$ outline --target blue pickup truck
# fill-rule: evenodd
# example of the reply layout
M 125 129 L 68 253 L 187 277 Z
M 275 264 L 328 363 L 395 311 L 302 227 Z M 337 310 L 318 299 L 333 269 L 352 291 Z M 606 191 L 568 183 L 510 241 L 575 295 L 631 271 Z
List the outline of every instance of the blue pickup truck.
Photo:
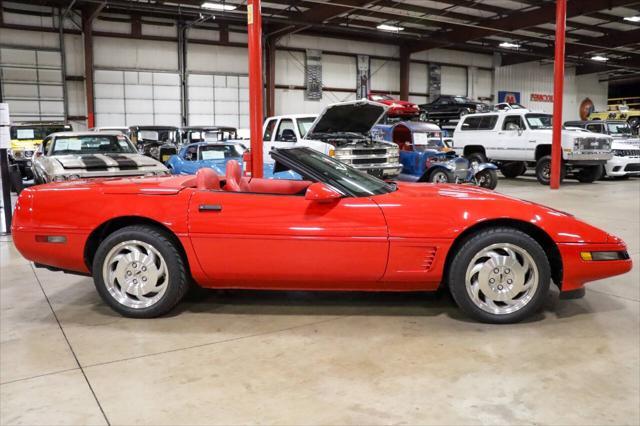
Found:
M 374 138 L 396 143 L 399 147 L 400 161 L 403 167 L 402 172 L 398 178 L 400 180 L 419 182 L 448 183 L 469 183 L 490 189 L 495 189 L 498 181 L 497 174 L 497 167 L 490 163 L 484 163 L 470 162 L 465 158 L 457 156 L 444 139 L 442 130 L 435 123 L 412 121 L 405 121 L 392 124 L 383 124 L 377 125 L 371 130 Z

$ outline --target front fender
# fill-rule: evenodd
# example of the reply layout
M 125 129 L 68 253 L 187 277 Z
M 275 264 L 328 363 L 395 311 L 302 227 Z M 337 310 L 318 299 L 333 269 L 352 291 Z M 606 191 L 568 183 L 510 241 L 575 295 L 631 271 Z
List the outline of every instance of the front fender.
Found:
M 498 170 L 498 168 L 495 164 L 491 163 L 482 163 L 477 166 L 476 173 L 487 169 L 496 170 Z

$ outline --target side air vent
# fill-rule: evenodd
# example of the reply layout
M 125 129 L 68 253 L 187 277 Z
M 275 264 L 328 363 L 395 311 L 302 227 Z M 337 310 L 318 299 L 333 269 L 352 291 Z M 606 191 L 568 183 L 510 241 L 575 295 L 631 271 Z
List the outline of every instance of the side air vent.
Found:
M 426 251 L 424 259 L 422 263 L 422 267 L 427 271 L 429 271 L 430 270 L 435 259 L 436 255 L 437 248 L 435 247 L 428 247 L 430 248 L 426 248 Z

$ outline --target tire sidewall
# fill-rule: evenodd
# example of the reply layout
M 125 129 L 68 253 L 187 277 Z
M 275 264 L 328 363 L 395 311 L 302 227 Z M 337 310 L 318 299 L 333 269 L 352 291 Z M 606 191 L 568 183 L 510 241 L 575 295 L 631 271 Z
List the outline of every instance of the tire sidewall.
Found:
M 551 271 L 548 259 L 542 247 L 532 238 L 523 232 L 510 228 L 501 228 L 484 231 L 466 240 L 456 255 L 450 266 L 448 273 L 448 284 L 451 294 L 461 310 L 471 317 L 485 323 L 503 324 L 519 322 L 529 317 L 540 309 L 549 291 L 551 276 Z M 476 306 L 467 293 L 466 284 L 466 272 L 470 262 L 477 253 L 484 248 L 497 243 L 508 243 L 516 245 L 527 251 L 533 259 L 538 269 L 539 282 L 535 294 L 526 306 L 515 312 L 508 314 L 498 315 L 487 312 Z
M 439 170 L 435 170 L 429 174 L 429 182 L 438 184 L 443 182 L 437 182 L 434 180 L 436 175 L 441 174 L 447 177 L 447 183 L 452 183 L 452 181 L 450 173 L 447 173 L 447 171 L 440 169 Z
M 183 288 L 186 284 L 186 274 L 184 264 L 173 242 L 162 232 L 152 227 L 138 226 L 133 226 L 120 229 L 107 237 L 99 246 L 94 257 L 92 268 L 95 287 L 102 299 L 114 310 L 124 316 L 136 318 L 153 318 L 168 312 L 181 299 L 184 294 Z M 103 265 L 110 250 L 119 243 L 136 240 L 150 244 L 160 253 L 164 260 L 168 271 L 168 286 L 162 298 L 152 306 L 140 309 L 135 309 L 121 304 L 111 296 L 104 281 L 103 272 Z
M 493 190 L 497 187 L 498 180 L 497 173 L 495 170 L 490 169 L 486 169 L 481 171 L 476 174 L 476 179 L 480 180 L 479 179 L 483 176 L 480 175 L 487 175 L 487 180 L 488 184 L 484 185 L 480 185 L 480 187 Z

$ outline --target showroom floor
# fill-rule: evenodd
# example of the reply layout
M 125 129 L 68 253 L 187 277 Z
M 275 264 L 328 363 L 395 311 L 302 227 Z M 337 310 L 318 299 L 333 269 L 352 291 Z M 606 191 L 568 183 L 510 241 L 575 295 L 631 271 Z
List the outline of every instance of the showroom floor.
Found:
M 555 294 L 549 298 L 544 312 L 528 323 L 509 326 L 482 325 L 463 318 L 447 296 L 230 292 L 205 291 L 194 294 L 169 317 L 153 320 L 131 320 L 117 316 L 100 301 L 90 279 L 35 269 L 17 254 L 7 236 L 1 241 L 1 305 L 0 424 L 10 424 L 398 424 L 639 424 L 640 416 L 640 179 L 584 184 L 568 181 L 561 191 L 552 192 L 526 177 L 516 181 L 500 180 L 499 191 L 566 210 L 626 239 L 636 266 L 630 274 L 589 285 L 585 299 L 559 302 Z

